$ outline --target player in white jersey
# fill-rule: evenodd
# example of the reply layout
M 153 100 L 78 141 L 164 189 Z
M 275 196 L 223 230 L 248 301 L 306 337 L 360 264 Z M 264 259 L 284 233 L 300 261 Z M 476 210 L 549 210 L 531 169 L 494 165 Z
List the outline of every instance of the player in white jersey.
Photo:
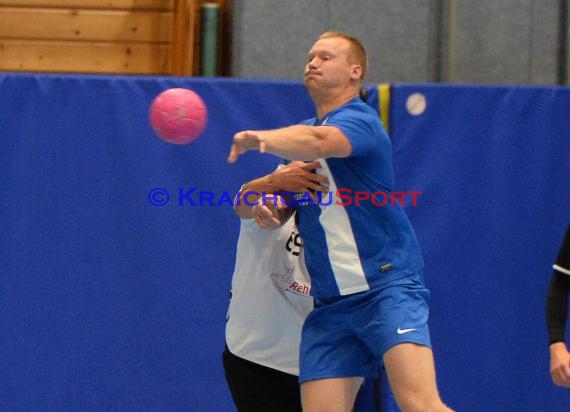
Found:
M 549 285 L 546 306 L 547 323 L 549 338 L 550 364 L 550 371 L 553 382 L 557 385 L 570 388 L 570 353 L 565 342 L 566 325 L 568 316 L 568 299 L 570 292 L 570 225 L 569 225 L 559 251 L 556 262 L 553 266 L 553 271 Z
M 310 294 L 310 283 L 303 257 L 303 245 L 293 220 L 284 216 L 275 229 L 270 231 L 261 229 L 252 217 L 255 212 L 254 203 L 272 202 L 277 186 L 290 190 L 325 189 L 313 181 L 326 179 L 311 172 L 318 164 L 297 163 L 283 168 L 265 177 L 257 179 L 243 186 L 236 198 L 235 210 L 241 217 L 235 268 L 232 280 L 231 295 L 226 328 L 226 348 L 223 354 L 223 360 L 226 377 L 234 402 L 240 412 L 274 411 L 293 412 L 302 411 L 298 384 L 299 364 L 299 346 L 303 322 L 313 306 L 313 300 Z
M 241 153 L 251 150 L 270 153 L 289 160 L 320 161 L 319 173 L 328 177 L 332 202 L 311 203 L 308 198 L 297 204 L 298 228 L 304 240 L 306 261 L 316 305 L 305 322 L 302 333 L 300 375 L 303 411 L 349 412 L 364 377 L 376 377 L 377 361 L 383 361 L 396 400 L 403 411 L 450 411 L 441 400 L 437 389 L 434 364 L 427 322 L 429 293 L 423 283 L 423 260 L 415 234 L 399 200 L 391 197 L 395 187 L 391 144 L 376 113 L 359 99 L 359 91 L 367 65 L 366 51 L 358 40 L 343 33 L 330 32 L 321 35 L 309 52 L 305 69 L 305 85 L 316 107 L 316 117 L 300 124 L 275 130 L 243 131 L 235 135 L 228 161 L 235 162 Z M 267 208 L 258 210 L 260 224 L 266 224 L 273 211 Z M 382 202 L 385 197 L 391 198 L 388 204 Z

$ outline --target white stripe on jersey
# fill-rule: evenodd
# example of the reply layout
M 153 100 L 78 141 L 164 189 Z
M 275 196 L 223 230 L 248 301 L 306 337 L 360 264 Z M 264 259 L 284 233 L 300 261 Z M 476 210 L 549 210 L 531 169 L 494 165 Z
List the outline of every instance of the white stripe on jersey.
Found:
M 329 181 L 329 194 L 332 198 L 332 203 L 328 206 L 320 205 L 321 212 L 319 220 L 324 231 L 326 238 L 329 260 L 341 295 L 351 294 L 370 289 L 361 262 L 358 250 L 348 215 L 345 207 L 336 204 L 337 200 L 342 204 L 342 199 L 337 198 L 336 194 L 338 189 L 325 159 L 317 159 L 321 165 L 319 172 L 328 177 Z
M 554 269 L 565 274 L 570 275 L 570 270 L 564 268 L 558 265 L 554 264 L 553 266 L 553 270 Z

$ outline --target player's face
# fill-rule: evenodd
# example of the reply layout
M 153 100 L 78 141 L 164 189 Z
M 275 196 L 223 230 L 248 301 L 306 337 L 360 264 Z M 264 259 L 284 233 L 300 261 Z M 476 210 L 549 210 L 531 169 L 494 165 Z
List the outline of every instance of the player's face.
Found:
M 327 38 L 318 40 L 312 47 L 307 56 L 307 62 L 304 72 L 304 81 L 306 86 L 311 89 L 316 89 L 320 87 L 337 87 L 349 83 L 355 76 L 355 66 L 359 66 L 351 63 L 350 59 L 351 55 L 350 43 L 346 39 L 340 38 Z

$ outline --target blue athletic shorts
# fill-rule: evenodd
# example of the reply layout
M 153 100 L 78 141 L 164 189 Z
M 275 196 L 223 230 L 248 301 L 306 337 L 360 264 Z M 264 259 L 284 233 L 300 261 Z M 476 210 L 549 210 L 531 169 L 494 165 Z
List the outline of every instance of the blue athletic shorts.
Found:
M 315 299 L 315 309 L 310 313 L 303 326 L 300 359 L 300 382 L 323 378 L 346 377 L 355 377 L 376 378 L 383 354 L 391 347 L 400 343 L 409 342 L 431 347 L 428 325 L 428 311 L 429 291 L 425 288 L 421 272 L 388 283 L 378 288 L 354 294 L 325 299 Z

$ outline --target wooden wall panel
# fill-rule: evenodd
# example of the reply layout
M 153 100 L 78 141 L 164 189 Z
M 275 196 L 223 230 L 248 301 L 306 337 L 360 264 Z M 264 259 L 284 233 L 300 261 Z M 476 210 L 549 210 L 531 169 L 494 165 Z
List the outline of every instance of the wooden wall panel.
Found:
M 35 7 L 60 8 L 75 8 L 88 9 L 92 8 L 99 9 L 122 9 L 126 10 L 141 9 L 151 10 L 172 11 L 176 0 L 0 0 L 0 6 Z
M 193 75 L 198 72 L 196 63 L 199 59 L 199 9 L 204 0 L 0 0 L 0 70 L 7 71 L 73 72 L 82 73 L 113 73 Z
M 100 10 L 21 8 L 0 8 L 0 38 L 13 39 L 64 40 L 76 41 L 80 40 L 113 41 L 128 41 L 158 43 L 171 41 L 172 25 L 172 13 L 165 12 Z
M 170 65 L 170 45 L 150 45 L 142 43 L 123 44 L 119 43 L 94 43 L 74 42 L 43 41 L 39 42 L 24 40 L 0 40 L 0 69 L 7 71 L 72 72 L 97 73 L 149 74 L 168 73 Z

